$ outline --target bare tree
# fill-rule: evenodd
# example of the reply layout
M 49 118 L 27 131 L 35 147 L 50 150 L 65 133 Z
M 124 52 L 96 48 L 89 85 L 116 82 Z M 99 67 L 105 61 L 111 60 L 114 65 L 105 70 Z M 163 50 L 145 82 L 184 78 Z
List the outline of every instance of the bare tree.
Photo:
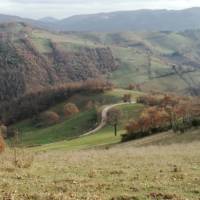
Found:
M 114 133 L 116 137 L 117 135 L 117 127 L 118 125 L 122 114 L 120 110 L 116 108 L 112 108 L 107 114 L 107 122 L 114 127 Z
M 124 94 L 123 99 L 122 97 L 123 102 L 127 103 L 131 103 L 131 101 L 132 95 L 130 94 Z

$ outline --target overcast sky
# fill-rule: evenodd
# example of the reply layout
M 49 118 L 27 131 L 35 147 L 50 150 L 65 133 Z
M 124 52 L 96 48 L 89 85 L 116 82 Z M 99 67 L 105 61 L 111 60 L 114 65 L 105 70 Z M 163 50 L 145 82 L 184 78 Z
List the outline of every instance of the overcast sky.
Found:
M 49 16 L 57 18 L 63 18 L 79 14 L 89 14 L 94 13 L 115 11 L 122 10 L 130 10 L 145 9 L 143 8 L 150 9 L 180 9 L 192 7 L 200 7 L 200 0 L 0 0 L 0 13 L 5 14 L 21 16 L 22 17 L 35 18 L 35 19 L 44 17 Z

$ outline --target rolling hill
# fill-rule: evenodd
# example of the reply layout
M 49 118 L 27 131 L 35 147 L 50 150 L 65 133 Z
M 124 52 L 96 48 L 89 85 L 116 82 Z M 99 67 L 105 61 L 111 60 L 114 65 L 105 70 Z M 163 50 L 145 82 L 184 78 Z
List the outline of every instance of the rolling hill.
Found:
M 198 95 L 200 86 L 200 61 L 199 57 L 200 53 L 199 49 L 200 43 L 200 31 L 168 32 L 134 32 L 112 33 L 97 33 L 91 32 L 81 33 L 77 32 L 59 33 L 50 32 L 42 29 L 34 28 L 23 23 L 10 23 L 0 25 L 0 46 L 1 50 L 0 55 L 0 84 L 1 88 L 0 95 L 0 100 L 3 101 L 17 97 L 36 90 L 51 86 L 62 84 L 67 82 L 84 80 L 91 78 L 103 77 L 113 81 L 117 86 L 126 87 L 130 84 L 137 85 L 144 91 L 155 90 L 171 92 L 177 92 L 181 94 L 185 94 Z
M 0 84 L 1 88 L 0 95 L 0 101 L 4 101 L 13 98 L 21 96 L 26 93 L 42 89 L 48 87 L 74 81 L 79 81 L 99 77 L 105 73 L 113 71 L 117 67 L 114 60 L 112 53 L 109 47 L 101 46 L 96 45 L 96 46 L 85 45 L 74 40 L 66 35 L 49 33 L 39 29 L 33 29 L 23 23 L 19 23 L 15 24 L 12 23 L 0 26 L 0 50 L 1 48 L 0 57 Z
M 15 22 L 23 22 L 28 23 L 37 27 L 44 28 L 49 30 L 60 31 L 84 31 L 107 32 L 115 32 L 138 31 L 183 31 L 189 29 L 199 29 L 200 27 L 199 16 L 200 18 L 200 8 L 189 8 L 191 9 L 179 10 L 144 10 L 126 11 L 122 11 L 107 13 L 102 13 L 87 15 L 80 15 L 58 20 L 48 17 L 41 19 L 37 20 L 21 18 L 16 16 L 0 15 L 0 23 Z
M 142 93 L 134 91 L 130 91 L 121 89 L 114 89 L 114 90 L 103 92 L 105 93 L 94 93 L 84 92 L 77 94 L 72 95 L 72 96 L 64 101 L 53 106 L 49 107 L 47 111 L 57 112 L 61 118 L 60 122 L 56 124 L 49 126 L 38 126 L 38 122 L 36 121 L 34 117 L 20 121 L 12 125 L 12 127 L 20 132 L 20 144 L 24 146 L 38 146 L 51 143 L 55 143 L 58 142 L 58 144 L 64 140 L 64 142 L 69 142 L 73 139 L 78 137 L 90 131 L 95 129 L 101 120 L 101 113 L 105 105 L 110 105 L 115 104 L 120 102 L 123 95 L 129 92 L 132 94 L 133 99 L 141 95 Z M 117 137 L 114 136 L 111 126 L 107 125 L 104 129 L 104 127 L 97 131 L 95 131 L 101 134 L 90 134 L 94 136 L 90 137 L 81 138 L 77 141 L 84 145 L 84 141 L 86 142 L 84 146 L 88 143 L 88 147 L 94 145 L 94 141 L 98 145 L 106 143 L 112 143 L 112 141 L 120 141 L 120 135 Z M 128 120 L 137 116 L 142 111 L 144 106 L 139 104 L 130 104 L 116 106 L 123 111 L 123 119 L 120 120 L 119 127 L 119 132 L 124 132 L 124 127 L 127 121 Z M 65 104 L 71 102 L 75 103 L 79 107 L 80 112 L 68 118 L 63 116 L 63 108 Z M 88 107 L 88 102 L 92 102 L 92 106 Z M 77 146 L 76 139 L 74 145 L 75 149 Z M 73 149 L 73 143 L 72 146 Z
M 108 13 L 92 15 L 76 16 L 62 20 L 51 18 L 45 18 L 38 20 L 32 20 L 11 16 L 0 15 L 0 44 L 0 195 L 0 199 L 41 200 L 101 200 L 187 200 L 199 200 L 200 192 L 200 131 L 199 127 L 200 123 L 200 38 L 199 7 L 182 11 L 148 10 Z
M 134 31 L 182 31 L 188 29 L 196 29 L 200 28 L 200 24 L 198 20 L 200 16 L 200 8 L 192 8 L 190 9 L 182 10 L 178 11 L 170 10 L 146 10 L 126 11 L 122 11 L 110 13 L 102 13 L 89 15 L 85 15 L 73 16 L 69 18 L 64 19 L 59 22 L 57 26 L 58 26 L 59 30 L 66 31 L 86 31 L 107 32 L 111 32 Z

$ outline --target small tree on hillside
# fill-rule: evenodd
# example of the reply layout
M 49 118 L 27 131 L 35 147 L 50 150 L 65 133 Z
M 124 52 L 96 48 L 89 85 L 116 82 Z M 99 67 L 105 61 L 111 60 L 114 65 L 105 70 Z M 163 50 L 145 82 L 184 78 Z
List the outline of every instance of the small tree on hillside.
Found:
M 128 133 L 136 133 L 140 131 L 141 130 L 140 123 L 139 125 L 138 121 L 132 120 L 134 121 L 131 121 L 126 125 L 125 129 L 126 129 Z
M 147 112 L 143 112 L 138 120 L 138 126 L 140 127 L 140 131 L 143 133 L 148 132 L 150 132 L 151 124 L 151 120 L 149 114 Z
M 163 109 L 162 110 L 158 110 L 155 117 L 155 120 L 157 124 L 157 128 L 158 127 L 168 126 L 168 125 L 170 121 L 170 117 L 168 113 Z
M 39 118 L 40 118 L 40 124 L 45 125 L 52 125 L 58 123 L 60 119 L 60 116 L 55 112 L 51 111 L 47 111 L 43 113 L 42 113 Z
M 67 103 L 64 107 L 64 113 L 65 117 L 69 117 L 75 114 L 80 112 L 78 108 L 75 104 L 71 103 Z
M 134 90 L 135 88 L 135 84 L 129 84 L 128 87 L 129 90 Z
M 130 94 L 124 94 L 123 98 L 121 99 L 126 103 L 131 103 L 131 101 L 132 95 Z
M 116 137 L 117 135 L 117 127 L 118 125 L 122 114 L 120 110 L 115 108 L 111 109 L 107 114 L 107 122 L 114 127 L 114 133 Z
M 5 143 L 3 138 L 1 134 L 1 130 L 0 133 L 0 155 L 5 149 Z
M 93 109 L 95 106 L 93 101 L 91 100 L 90 100 L 86 103 L 85 108 L 88 110 Z

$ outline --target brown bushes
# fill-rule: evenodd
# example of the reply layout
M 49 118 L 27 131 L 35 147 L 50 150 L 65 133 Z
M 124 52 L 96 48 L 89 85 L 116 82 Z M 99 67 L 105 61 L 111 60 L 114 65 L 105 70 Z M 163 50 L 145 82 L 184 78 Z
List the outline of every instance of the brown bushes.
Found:
M 127 132 L 129 135 L 130 133 L 132 138 L 136 138 L 140 136 L 141 135 L 146 135 L 151 134 L 165 130 L 169 127 L 170 121 L 170 117 L 167 112 L 163 109 L 162 109 L 155 107 L 151 107 L 146 109 L 145 109 L 140 116 L 138 120 L 135 120 L 128 123 L 126 127 Z
M 34 158 L 33 154 L 29 153 L 27 150 L 25 151 L 21 149 L 14 148 L 13 150 L 14 152 L 13 162 L 12 160 L 14 166 L 18 168 L 21 168 L 26 169 L 31 167 L 33 163 L 34 159 Z
M 3 137 L 1 136 L 1 132 L 0 135 L 0 155 L 5 149 L 5 143 Z
M 132 96 L 131 94 L 124 94 L 124 96 L 122 98 L 123 102 L 127 103 L 126 102 L 128 103 L 129 102 L 130 104 Z
M 198 99 L 190 98 L 180 97 L 173 95 L 164 95 L 158 94 L 160 95 L 146 95 L 138 98 L 138 102 L 144 104 L 148 106 L 141 115 L 138 120 L 131 121 L 127 124 L 126 129 L 127 133 L 123 135 L 122 141 L 125 141 L 130 139 L 134 139 L 152 134 L 159 132 L 165 131 L 171 129 L 173 129 L 175 132 L 178 131 L 184 132 L 185 130 L 194 126 L 200 126 L 200 103 Z
M 39 116 L 40 124 L 40 125 L 45 126 L 52 125 L 58 123 L 60 119 L 60 116 L 55 112 L 51 111 L 47 111 L 43 113 Z
M 67 103 L 64 107 L 64 113 L 65 117 L 69 117 L 77 113 L 79 113 L 79 109 L 78 108 L 75 104 L 71 103 Z
M 129 84 L 127 88 L 127 89 L 132 90 L 141 91 L 141 84 Z

